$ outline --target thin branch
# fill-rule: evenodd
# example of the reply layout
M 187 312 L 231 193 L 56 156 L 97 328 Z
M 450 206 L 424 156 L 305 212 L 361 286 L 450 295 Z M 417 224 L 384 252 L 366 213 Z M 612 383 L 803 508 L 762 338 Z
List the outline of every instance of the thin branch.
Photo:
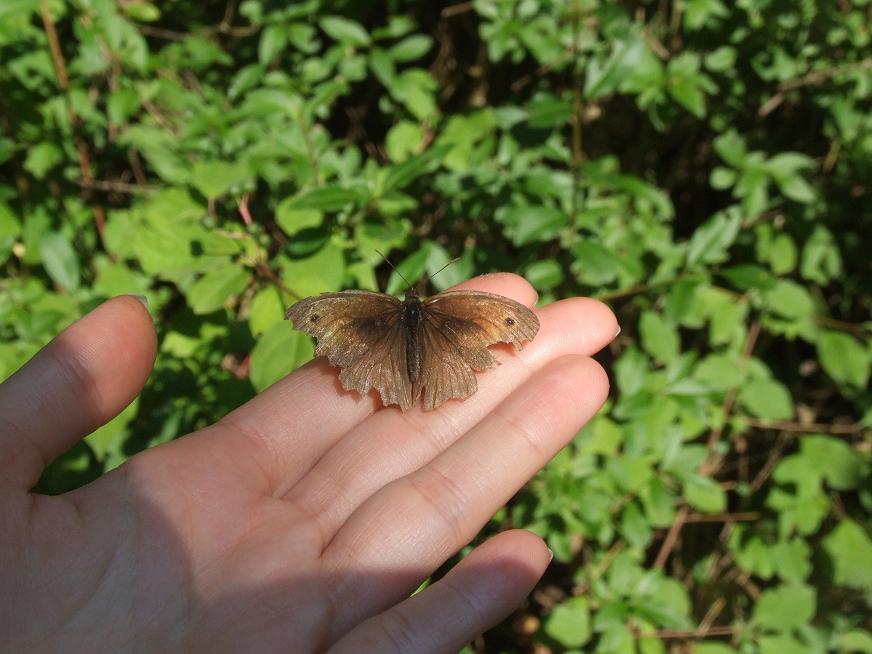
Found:
M 723 433 L 724 426 L 728 421 L 738 394 L 739 386 L 733 386 L 726 394 L 722 406 L 722 425 L 711 430 L 707 443 L 708 456 L 701 469 L 702 474 L 710 473 L 717 468 L 714 456 L 715 449 Z M 759 320 L 755 320 L 749 329 L 741 357 L 740 368 L 744 370 L 751 356 L 759 336 L 761 324 Z
M 655 560 L 653 568 L 663 568 L 671 553 L 674 548 L 681 530 L 686 522 L 689 512 L 689 508 L 683 505 L 679 510 L 673 523 L 663 542 Z
M 860 422 L 849 424 L 832 424 L 811 422 L 807 423 L 784 421 L 770 421 L 751 418 L 744 418 L 744 421 L 752 428 L 792 432 L 813 432 L 840 435 L 856 435 L 862 433 L 867 427 L 864 423 Z
M 649 634 L 638 633 L 637 637 L 653 636 L 663 639 L 698 639 L 712 637 L 729 636 L 735 634 L 735 628 L 727 626 L 721 626 L 719 627 L 711 627 L 703 632 L 695 630 L 672 630 L 668 629 L 658 630 Z
M 757 512 L 740 512 L 738 513 L 702 514 L 696 513 L 687 515 L 685 519 L 685 523 L 699 523 L 722 522 L 740 522 L 755 521 L 761 519 L 761 513 Z
M 68 98 L 69 82 L 66 67 L 57 32 L 48 7 L 47 0 L 40 0 L 40 13 L 49 44 L 53 66 L 55 71 L 59 87 L 65 97 L 68 115 L 83 181 L 86 187 L 93 185 L 94 181 L 88 150 L 85 141 L 78 133 L 80 121 Z M 98 204 L 92 204 L 96 229 L 101 240 L 105 227 L 106 219 L 104 209 Z
M 441 12 L 441 16 L 445 18 L 451 17 L 463 13 L 473 10 L 474 6 L 473 2 L 469 1 L 445 7 Z
M 128 194 L 149 193 L 158 190 L 160 187 L 144 184 L 121 182 L 123 181 L 99 180 L 92 179 L 89 183 L 84 180 L 78 180 L 77 184 L 86 189 Z
M 868 58 L 855 62 L 851 62 L 822 69 L 811 71 L 800 77 L 785 81 L 780 84 L 777 92 L 758 109 L 759 117 L 765 117 L 784 102 L 787 92 L 806 86 L 819 84 L 845 73 L 866 70 L 872 68 L 872 58 Z
M 273 283 L 279 290 L 287 296 L 296 300 L 300 300 L 301 296 L 287 287 L 279 276 L 264 262 L 258 262 L 255 268 L 257 274 Z

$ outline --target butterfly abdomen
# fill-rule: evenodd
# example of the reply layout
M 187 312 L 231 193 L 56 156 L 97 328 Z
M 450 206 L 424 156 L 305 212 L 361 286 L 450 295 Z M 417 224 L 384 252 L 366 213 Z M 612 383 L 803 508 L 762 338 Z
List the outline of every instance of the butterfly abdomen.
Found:
M 422 357 L 420 333 L 423 321 L 423 306 L 421 300 L 414 294 L 406 298 L 403 303 L 403 322 L 405 337 L 407 371 L 409 380 L 413 382 L 417 381 L 419 377 L 422 363 Z

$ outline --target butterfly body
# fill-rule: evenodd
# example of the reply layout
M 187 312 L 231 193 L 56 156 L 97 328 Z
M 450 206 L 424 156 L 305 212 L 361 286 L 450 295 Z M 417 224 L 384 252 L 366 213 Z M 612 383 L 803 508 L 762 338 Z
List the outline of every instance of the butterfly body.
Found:
M 414 383 L 418 380 L 421 366 L 421 332 L 424 322 L 424 314 L 423 303 L 416 292 L 410 290 L 403 302 L 403 322 L 405 326 L 406 341 L 404 345 L 406 349 L 406 363 L 409 380 Z
M 539 325 L 536 315 L 528 308 L 508 298 L 490 293 L 466 291 L 446 291 L 424 299 L 411 289 L 402 300 L 388 294 L 353 290 L 305 298 L 287 310 L 286 318 L 293 321 L 294 327 L 317 339 L 316 356 L 326 356 L 332 365 L 341 368 L 340 380 L 344 388 L 366 394 L 371 387 L 376 389 L 385 405 L 398 404 L 404 411 L 412 408 L 422 394 L 426 411 L 451 398 L 465 399 L 477 391 L 477 383 L 474 371 L 481 371 L 499 364 L 487 346 L 500 342 L 511 342 L 519 349 L 536 335 Z

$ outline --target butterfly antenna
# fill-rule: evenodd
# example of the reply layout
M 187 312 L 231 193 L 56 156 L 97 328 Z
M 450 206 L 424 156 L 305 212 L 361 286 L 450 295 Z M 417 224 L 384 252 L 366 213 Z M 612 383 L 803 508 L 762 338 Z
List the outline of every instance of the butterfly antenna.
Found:
M 376 249 L 375 252 L 381 256 L 384 260 L 401 278 L 407 284 L 407 288 L 411 288 L 412 285 L 404 276 L 391 262 L 383 253 Z
M 456 257 L 452 259 L 431 275 L 428 276 L 427 281 L 433 280 L 431 279 L 441 272 L 449 266 L 461 260 L 461 257 Z

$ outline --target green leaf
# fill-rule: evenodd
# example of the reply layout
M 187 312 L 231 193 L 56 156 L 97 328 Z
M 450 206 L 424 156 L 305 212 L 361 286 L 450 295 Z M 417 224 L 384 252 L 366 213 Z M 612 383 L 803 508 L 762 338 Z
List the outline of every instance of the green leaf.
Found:
M 203 196 L 212 199 L 216 198 L 226 193 L 234 186 L 242 182 L 247 176 L 244 170 L 238 165 L 220 161 L 198 161 L 193 166 L 191 178 L 191 182 Z
M 733 186 L 736 182 L 737 176 L 734 170 L 720 166 L 716 166 L 712 171 L 709 180 L 712 187 L 717 190 L 725 190 Z
M 838 383 L 854 386 L 860 390 L 867 386 L 872 366 L 872 354 L 869 349 L 851 335 L 842 332 L 832 331 L 823 331 L 818 338 L 817 351 L 822 368 Z
M 282 269 L 282 279 L 289 288 L 300 297 L 304 297 L 320 293 L 339 290 L 345 273 L 345 259 L 342 251 L 332 243 L 328 243 L 312 255 L 304 258 L 283 261 L 281 265 Z
M 137 0 L 125 4 L 121 6 L 125 14 L 136 21 L 143 22 L 154 22 L 160 19 L 161 13 L 158 7 L 150 2 L 146 2 L 142 0 Z
M 350 19 L 339 16 L 327 16 L 322 18 L 319 22 L 320 27 L 332 38 L 337 41 L 360 47 L 370 44 L 370 36 L 360 24 Z
M 737 654 L 737 651 L 724 643 L 699 641 L 693 644 L 691 651 L 691 654 Z
M 606 61 L 601 63 L 597 58 L 589 58 L 585 76 L 585 81 L 583 93 L 586 99 L 591 100 L 615 91 L 635 73 L 645 54 L 647 47 L 643 36 L 636 32 L 631 32 L 621 39 L 615 40 L 612 52 Z
M 423 143 L 424 136 L 424 132 L 422 128 L 419 124 L 408 121 L 401 121 L 392 127 L 388 132 L 385 141 L 386 150 L 390 159 L 396 162 L 401 162 L 407 159 L 414 154 L 419 151 Z
M 835 651 L 844 654 L 872 654 L 872 633 L 858 628 L 847 631 L 836 635 L 834 642 Z
M 248 309 L 248 324 L 253 335 L 258 336 L 262 334 L 275 324 L 283 320 L 286 308 L 277 289 L 273 287 L 267 287 L 258 291 L 252 299 Z
M 536 128 L 558 127 L 564 125 L 573 113 L 572 103 L 568 100 L 558 98 L 550 94 L 539 94 L 527 105 L 528 117 L 528 123 L 531 127 Z
M 304 229 L 319 227 L 323 221 L 323 213 L 317 209 L 301 208 L 294 207 L 297 198 L 287 198 L 279 204 L 276 210 L 276 222 L 288 236 L 292 236 Z
M 543 633 L 564 647 L 579 647 L 588 642 L 592 634 L 587 597 L 572 597 L 557 605 L 554 609 L 545 619 L 542 626 Z
M 790 280 L 785 279 L 777 282 L 774 287 L 765 294 L 765 300 L 768 307 L 772 312 L 784 317 L 794 319 L 809 318 L 813 315 L 815 308 L 814 301 L 806 288 Z
M 694 378 L 704 382 L 712 388 L 721 391 L 739 387 L 744 380 L 745 374 L 736 356 L 731 354 L 712 354 L 702 359 L 694 370 Z
M 282 321 L 270 327 L 260 338 L 251 353 L 250 380 L 257 391 L 262 391 L 313 357 L 314 351 L 311 339 L 303 333 L 294 330 L 288 321 Z
M 810 237 L 806 240 L 802 250 L 800 270 L 801 274 L 804 278 L 822 285 L 842 274 L 842 261 L 840 251 L 831 232 L 822 225 L 816 225 Z
M 673 325 L 666 322 L 660 314 L 647 311 L 642 313 L 639 323 L 639 329 L 642 346 L 654 359 L 661 363 L 668 364 L 672 362 L 677 358 L 680 348 L 680 341 L 677 328 Z
M 543 259 L 532 263 L 525 268 L 524 273 L 524 277 L 537 289 L 541 291 L 551 290 L 560 285 L 564 279 L 564 274 L 561 266 L 555 259 Z
M 55 232 L 49 232 L 40 239 L 39 246 L 40 254 L 44 268 L 53 281 L 66 290 L 71 291 L 78 289 L 80 282 L 80 271 L 78 258 L 69 240 L 64 236 Z
M 313 209 L 327 212 L 338 211 L 359 200 L 359 193 L 350 189 L 333 186 L 310 189 L 288 202 L 287 208 L 302 209 Z
M 190 287 L 186 293 L 189 305 L 195 314 L 206 314 L 221 309 L 230 298 L 239 294 L 245 289 L 249 281 L 249 273 L 245 268 L 233 262 L 228 261 L 226 265 L 206 273 Z
M 683 17 L 685 27 L 692 32 L 711 25 L 713 22 L 730 14 L 724 5 L 720 0 L 686 0 Z
M 683 492 L 689 504 L 700 511 L 708 513 L 721 513 L 727 509 L 727 499 L 726 494 L 716 481 L 710 478 L 699 475 L 693 475 L 685 480 Z
M 760 596 L 753 610 L 752 623 L 777 632 L 786 632 L 793 629 L 798 629 L 806 626 L 815 614 L 816 606 L 816 594 L 814 589 L 806 585 L 791 584 L 765 590 Z
M 720 135 L 714 139 L 713 144 L 714 149 L 721 158 L 733 168 L 740 169 L 744 167 L 748 153 L 743 138 L 733 129 L 730 130 Z
M 687 255 L 687 267 L 692 268 L 699 264 L 718 263 L 727 260 L 727 251 L 737 237 L 741 223 L 741 216 L 739 212 L 721 212 L 716 214 L 695 231 L 689 243 Z
M 863 590 L 867 592 L 872 591 L 872 542 L 864 529 L 854 521 L 846 518 L 841 520 L 839 524 L 823 539 L 823 547 L 829 555 L 833 568 L 834 583 Z
M 650 541 L 653 533 L 652 529 L 643 513 L 636 502 L 630 502 L 624 508 L 621 515 L 620 532 L 631 547 L 644 548 Z
M 768 259 L 772 267 L 772 271 L 777 275 L 784 275 L 792 271 L 796 266 L 797 253 L 796 250 L 796 245 L 789 234 L 778 234 L 769 246 Z
M 520 246 L 539 241 L 545 241 L 555 238 L 563 228 L 569 224 L 570 218 L 566 213 L 557 208 L 545 206 L 529 206 L 507 208 L 499 218 L 507 227 L 506 231 L 516 245 Z
M 439 145 L 431 148 L 420 154 L 400 163 L 389 166 L 384 175 L 381 192 L 385 193 L 389 191 L 404 189 L 414 180 L 433 168 L 435 164 L 450 148 L 444 145 Z
M 738 398 L 741 405 L 755 417 L 766 420 L 787 420 L 792 418 L 794 412 L 792 397 L 784 385 L 774 379 L 766 378 L 760 378 L 749 381 L 741 387 Z
M 287 46 L 287 33 L 284 25 L 278 24 L 270 24 L 261 32 L 258 49 L 258 60 L 262 65 L 266 65 L 270 63 L 276 55 L 280 53 Z
M 425 55 L 431 48 L 434 40 L 429 36 L 421 34 L 416 34 L 405 38 L 390 48 L 388 52 L 392 59 L 396 61 L 405 62 L 416 60 Z
M 50 170 L 63 161 L 63 152 L 57 145 L 51 142 L 43 142 L 34 146 L 29 150 L 23 166 L 25 170 L 29 171 L 32 175 L 38 179 L 43 179 Z
M 21 234 L 21 225 L 19 219 L 5 202 L 0 201 L 0 266 L 6 261 L 12 252 L 12 248 L 16 239 Z

